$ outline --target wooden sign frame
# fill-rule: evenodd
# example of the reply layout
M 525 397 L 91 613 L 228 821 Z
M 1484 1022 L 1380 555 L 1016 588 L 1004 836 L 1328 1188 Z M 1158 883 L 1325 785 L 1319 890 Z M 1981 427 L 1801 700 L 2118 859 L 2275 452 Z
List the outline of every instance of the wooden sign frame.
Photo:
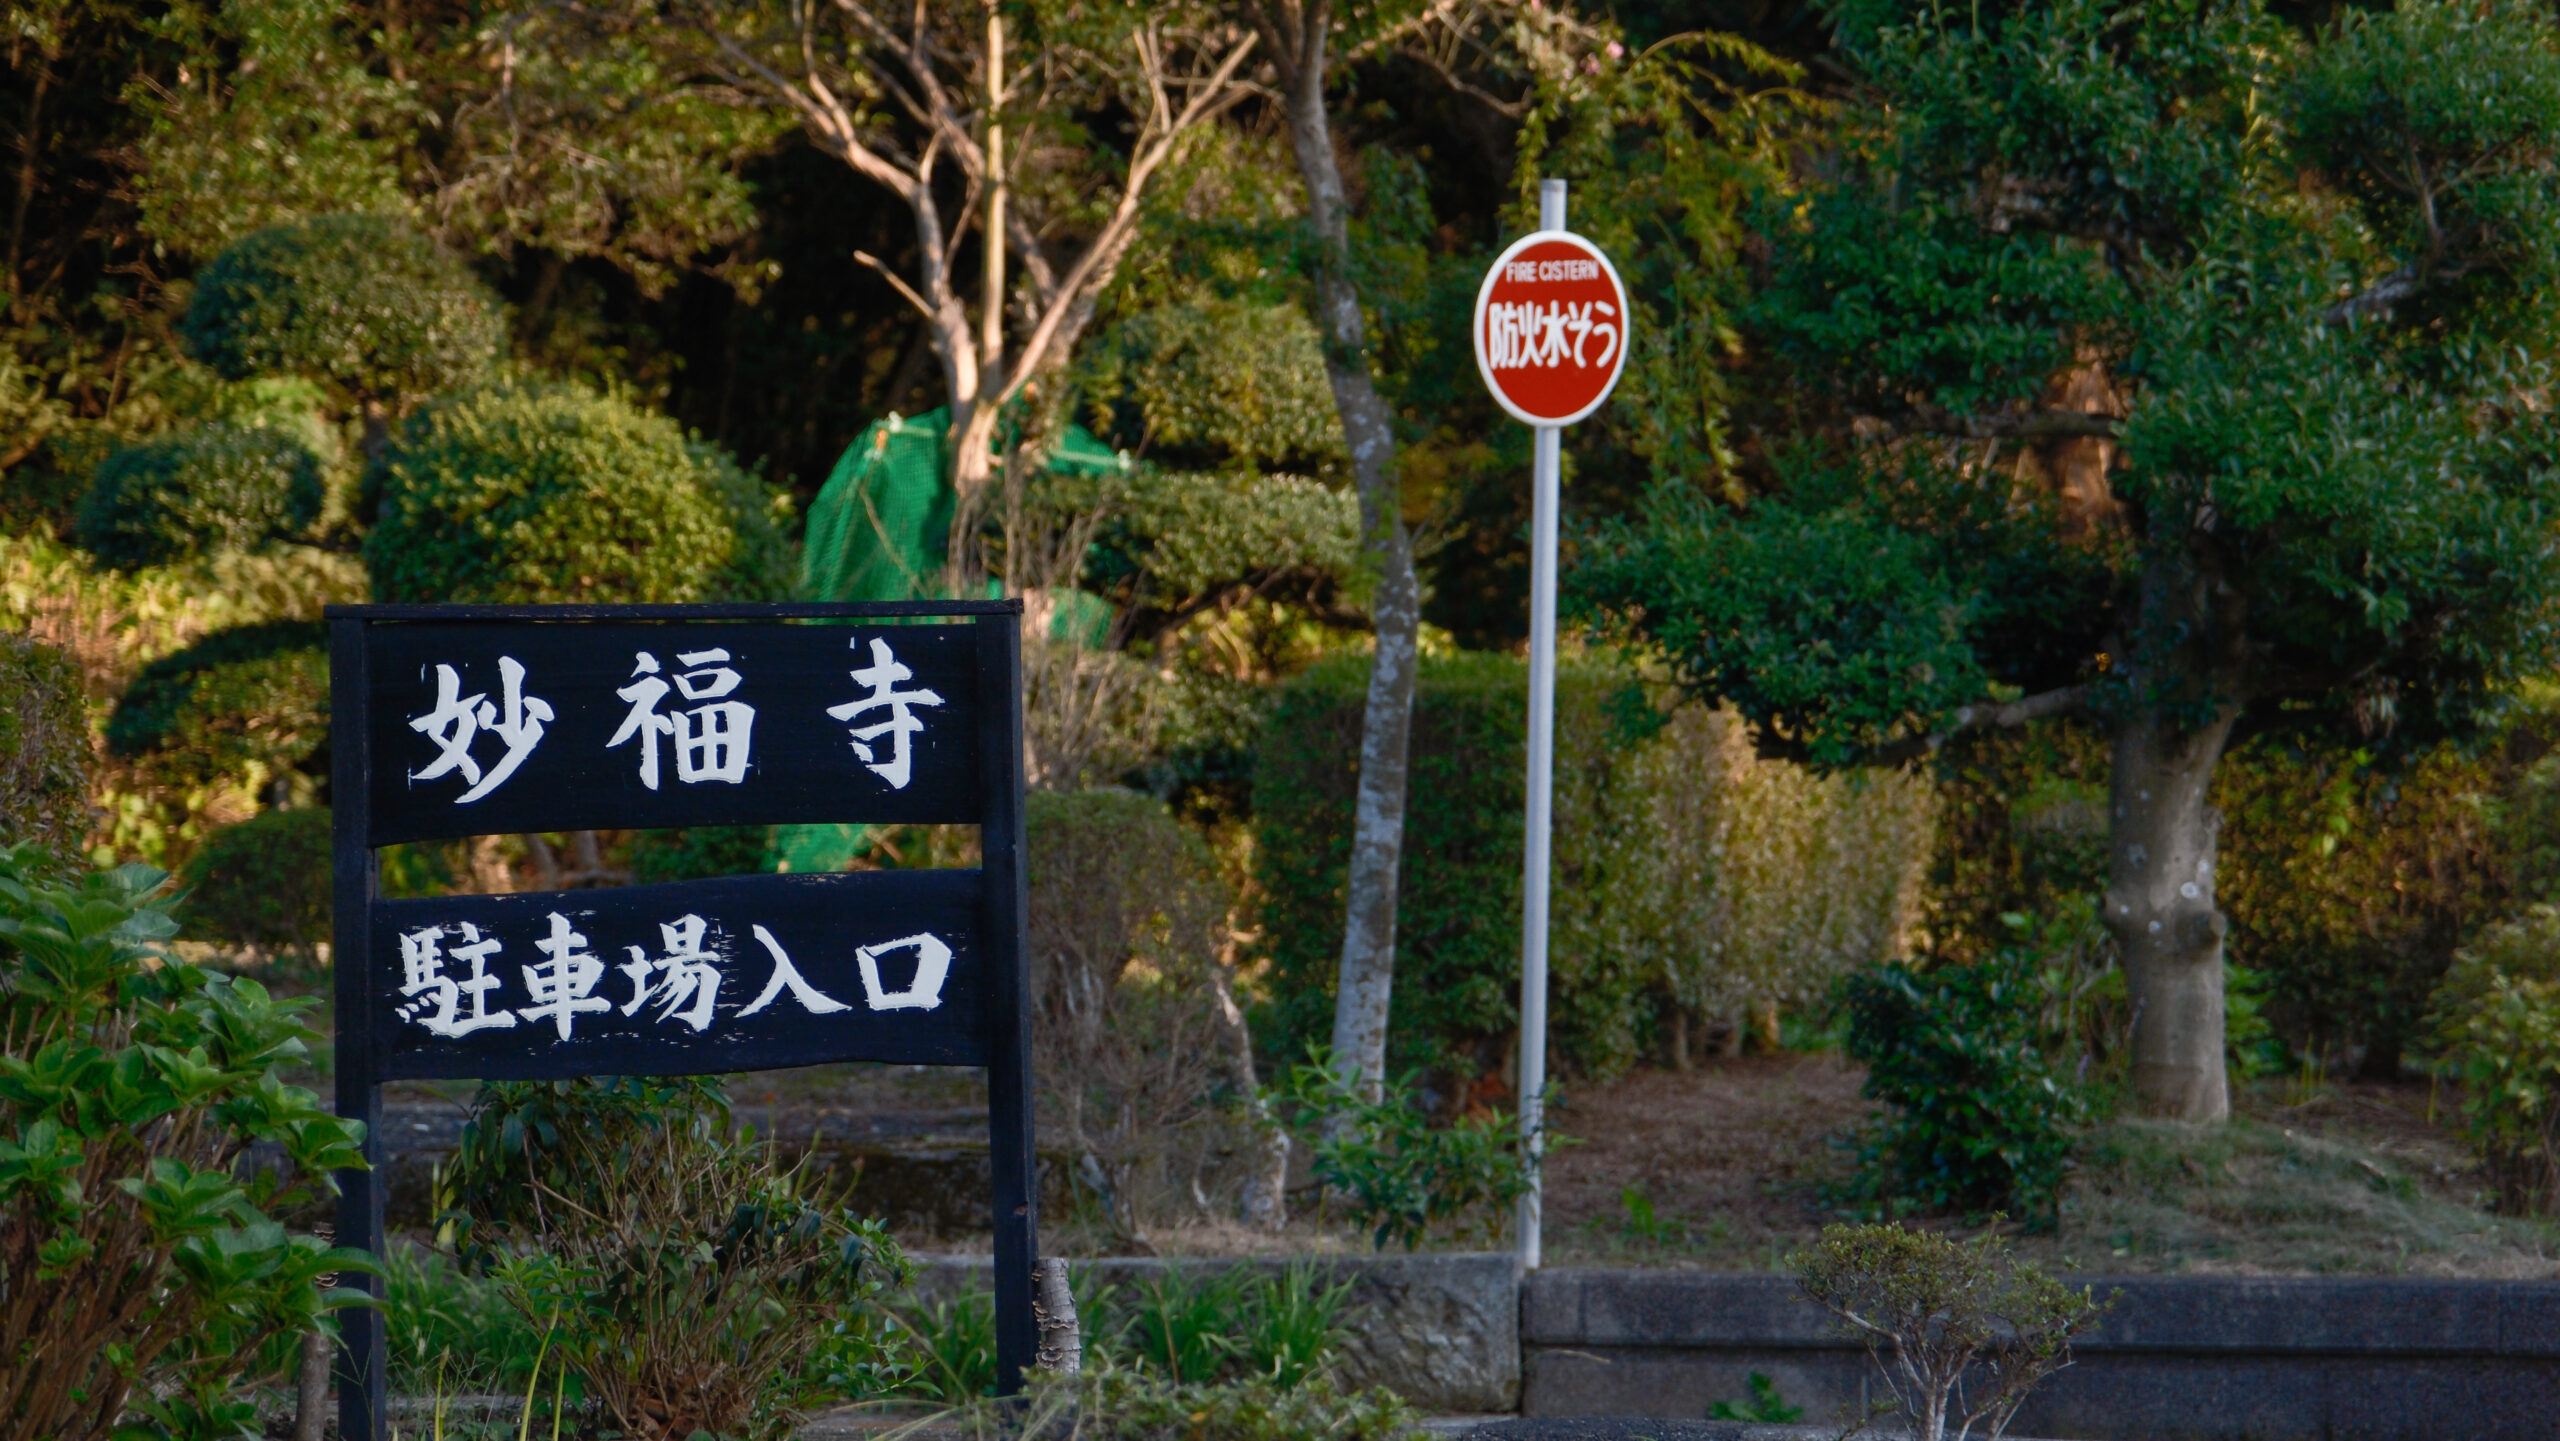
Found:
M 1035 1355 L 1036 1188 L 1027 1003 L 1020 601 L 589 606 L 329 606 L 337 1114 L 364 1122 L 366 1170 L 339 1171 L 338 1243 L 380 1254 L 385 1244 L 381 1088 L 386 1079 L 719 1073 L 864 1059 L 985 1067 L 989 1084 L 996 1339 L 1000 1387 L 1011 1393 Z M 978 824 L 979 869 L 762 877 L 531 895 L 386 902 L 378 893 L 379 847 L 409 839 L 604 827 L 818 822 Z M 387 1370 L 379 1277 L 356 1276 L 378 1305 L 341 1311 L 340 1437 L 376 1441 L 386 1437 Z M 578 1001 L 491 1012 L 486 994 L 546 945 L 565 973 L 574 940 L 587 995 L 608 956 L 629 951 L 628 1007 Z M 934 723 L 846 725 L 908 682 Z M 745 719 L 659 720 L 658 703 L 714 711 L 734 694 Z M 750 767 L 756 745 L 806 766 Z M 722 959 L 742 974 L 721 1003 Z M 652 935 L 663 944 L 657 974 L 645 970 Z M 472 956 L 466 985 L 441 971 Z M 495 978 L 483 966 L 503 946 Z

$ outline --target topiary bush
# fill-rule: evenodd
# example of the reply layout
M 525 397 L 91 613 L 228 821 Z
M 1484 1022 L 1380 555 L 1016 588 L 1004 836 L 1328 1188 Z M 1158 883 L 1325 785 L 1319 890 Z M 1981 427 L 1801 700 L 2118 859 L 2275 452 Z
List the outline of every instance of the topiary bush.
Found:
M 376 601 L 559 603 L 778 599 L 788 594 L 794 569 L 770 496 L 715 447 L 688 437 L 676 423 L 615 397 L 568 385 L 507 383 L 430 402 L 400 427 L 366 478 L 366 507 L 375 517 L 364 551 Z
M 178 330 L 191 354 L 230 380 L 272 373 L 296 374 L 331 385 L 353 399 L 392 405 L 480 380 L 496 365 L 505 335 L 498 301 L 460 259 L 399 218 L 375 215 L 335 215 L 257 231 L 220 253 L 200 274 Z
M 74 523 L 74 540 L 103 563 L 122 571 L 175 563 L 216 551 L 246 551 L 306 534 L 320 517 L 326 493 L 320 458 L 301 440 L 272 428 L 214 420 L 116 450 L 98 465 Z
M 2436 994 L 2432 1019 L 2436 1043 L 2449 1070 L 2462 1083 L 2464 1128 L 2482 1156 L 2502 1207 L 2521 1214 L 2560 1212 L 2560 909 L 2543 903 L 2490 930 L 2461 953 Z
M 189 928 L 199 938 L 309 957 L 331 934 L 331 812 L 321 807 L 266 812 L 213 833 L 190 859 L 182 874 Z
M 363 1167 L 359 1126 L 324 1113 L 312 1092 L 283 1082 L 285 1070 L 307 1064 L 313 1035 L 299 1019 L 315 1002 L 274 1000 L 257 982 L 217 975 L 170 955 L 157 944 L 177 933 L 158 871 L 135 865 L 65 880 L 31 847 L 0 849 L 0 1136 L 0 1275 L 0 1433 L 65 1441 L 242 1435 L 257 1429 L 249 1385 L 283 1374 L 327 1311 L 360 1298 L 315 1283 L 370 1259 L 289 1229 L 274 1217 L 321 1199 L 333 1169 Z M 258 1143 L 281 1148 L 292 1179 L 245 1164 Z
M 79 668 L 62 651 L 23 634 L 0 631 L 0 842 L 34 845 L 57 857 L 68 858 L 84 840 L 90 822 L 89 795 L 92 752 Z
M 293 792 L 315 788 L 329 729 L 326 625 L 320 622 L 277 621 L 225 630 L 144 667 L 120 698 L 104 729 L 110 752 L 141 761 L 153 779 L 185 787 L 224 782 L 263 789 L 283 780 Z

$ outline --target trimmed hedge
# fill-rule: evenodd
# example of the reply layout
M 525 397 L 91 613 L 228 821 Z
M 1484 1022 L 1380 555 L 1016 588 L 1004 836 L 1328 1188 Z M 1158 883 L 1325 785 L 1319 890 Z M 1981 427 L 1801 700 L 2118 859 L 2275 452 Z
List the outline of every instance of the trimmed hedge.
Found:
M 121 696 L 104 729 L 109 748 L 116 755 L 144 760 L 160 779 L 184 786 L 227 781 L 245 784 L 313 766 L 327 740 L 329 715 L 326 629 L 322 622 L 277 621 L 216 632 L 181 651 L 146 665 Z
M 96 469 L 73 525 L 75 541 L 105 564 L 123 570 L 175 563 L 217 550 L 248 550 L 306 533 L 321 515 L 326 488 L 320 458 L 301 440 L 272 428 L 216 421 L 198 425 L 113 451 Z
M 326 807 L 268 811 L 213 833 L 191 859 L 182 874 L 186 895 L 179 914 L 188 933 L 195 938 L 309 955 L 332 934 L 331 812 Z
M 376 600 L 534 603 L 649 602 L 785 598 L 796 570 L 765 488 L 714 446 L 688 437 L 676 423 L 615 397 L 564 384 L 499 384 L 430 402 L 402 426 L 366 478 L 366 506 L 377 517 L 364 549 Z
M 396 402 L 468 384 L 489 374 L 499 358 L 505 331 L 498 301 L 463 262 L 401 219 L 371 215 L 336 215 L 260 230 L 223 251 L 199 274 L 190 303 L 177 328 L 191 354 L 230 380 L 275 373 L 302 375 L 368 401 Z
M 78 667 L 62 651 L 23 634 L 0 632 L 0 845 L 34 843 L 58 858 L 71 858 L 84 839 L 91 820 L 88 803 L 92 757 L 86 707 Z
M 1648 686 L 1623 667 L 1592 661 L 1563 665 L 1558 678 L 1550 1012 L 1554 1056 L 1582 1074 L 1610 1076 L 1632 1063 L 1676 1015 L 1739 1021 L 1818 998 L 1847 970 L 1899 954 L 1913 918 L 1933 803 L 1925 785 L 1910 777 L 1816 777 L 1796 766 L 1757 758 L 1733 717 L 1689 704 L 1662 715 Z M 1524 780 L 1525 667 L 1513 658 L 1476 653 L 1425 660 L 1417 683 L 1390 1033 L 1392 1066 L 1425 1066 L 1463 1084 L 1507 1066 L 1516 1019 Z M 1260 742 L 1255 774 L 1256 864 L 1271 973 L 1257 1027 L 1276 1064 L 1330 1035 L 1368 660 L 1345 655 L 1283 686 Z

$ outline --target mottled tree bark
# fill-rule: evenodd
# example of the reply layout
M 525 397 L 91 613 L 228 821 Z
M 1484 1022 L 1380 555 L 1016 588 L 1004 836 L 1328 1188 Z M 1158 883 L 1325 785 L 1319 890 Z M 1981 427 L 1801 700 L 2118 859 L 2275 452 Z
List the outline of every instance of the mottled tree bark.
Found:
M 1402 513 L 1392 415 L 1367 368 L 1365 325 L 1348 255 L 1346 192 L 1324 104 L 1331 19 L 1329 3 L 1264 5 L 1256 14 L 1266 53 L 1279 73 L 1292 147 L 1307 196 L 1309 223 L 1316 236 L 1315 315 L 1323 339 L 1327 374 L 1353 464 L 1363 527 L 1363 560 L 1374 586 L 1371 605 L 1375 642 L 1365 710 L 1332 1047 L 1336 1068 L 1372 1099 L 1381 1092 L 1393 981 L 1401 843 L 1406 804 L 1410 720 L 1418 657 L 1420 589 Z
M 2134 1076 L 2139 1103 L 2147 1113 L 2193 1121 L 2220 1121 L 2229 1115 L 2224 1053 L 2224 921 L 2214 897 L 2218 815 L 2207 800 L 2212 774 L 2240 708 L 2230 704 L 2199 726 L 2180 728 L 2148 708 L 2122 721 L 2113 737 L 2109 883 L 2105 896 L 2107 923 L 2118 944 L 2134 1008 Z

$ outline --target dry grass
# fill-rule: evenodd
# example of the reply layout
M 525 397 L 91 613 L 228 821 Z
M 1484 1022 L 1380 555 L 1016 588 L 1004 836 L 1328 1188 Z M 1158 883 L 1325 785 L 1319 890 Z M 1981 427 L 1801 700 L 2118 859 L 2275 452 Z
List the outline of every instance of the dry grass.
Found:
M 2056 1232 L 2019 1237 L 2020 1252 L 2062 1269 L 2120 1273 L 2353 1274 L 2560 1278 L 2560 1224 L 2492 1215 L 2476 1160 L 2433 1117 L 2450 1115 L 2451 1102 L 2418 1085 L 2312 1084 L 2284 1080 L 2242 1088 L 2234 1122 L 2214 1129 L 2126 1119 L 2094 1129 L 2085 1139 Z M 1586 1140 L 1551 1162 L 1547 1249 L 1554 1263 L 1771 1270 L 1830 1219 L 1812 1200 L 1814 1184 L 1843 1170 L 1847 1158 L 1828 1138 L 1849 1132 L 1867 1113 L 1858 1071 L 1833 1055 L 1746 1057 L 1688 1073 L 1642 1072 L 1607 1086 L 1570 1088 L 1563 1129 Z

